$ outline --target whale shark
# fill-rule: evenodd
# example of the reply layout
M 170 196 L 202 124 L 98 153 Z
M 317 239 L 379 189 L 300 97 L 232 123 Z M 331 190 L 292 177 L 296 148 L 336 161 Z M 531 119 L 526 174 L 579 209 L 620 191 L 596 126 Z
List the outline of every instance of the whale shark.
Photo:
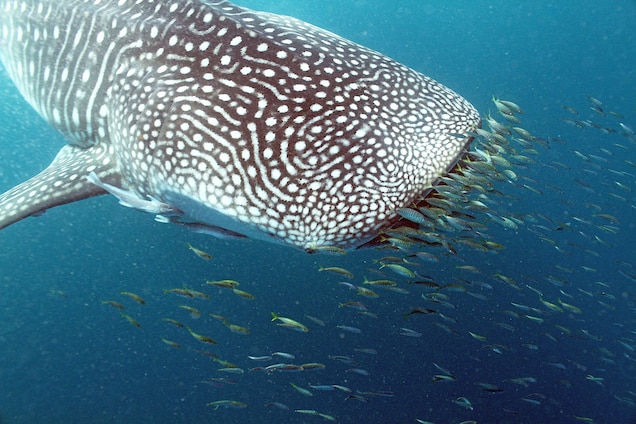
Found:
M 397 211 L 418 202 L 465 153 L 472 139 L 471 132 L 480 125 L 479 113 L 467 100 L 440 83 L 380 53 L 295 18 L 243 8 L 222 0 L 0 0 L 0 58 L 5 70 L 27 102 L 67 140 L 49 166 L 35 176 L 0 195 L 0 229 L 56 206 L 108 193 L 125 205 L 155 215 L 157 220 L 207 230 L 220 236 L 251 237 L 310 250 L 323 245 L 353 249 L 367 242 L 398 217 Z

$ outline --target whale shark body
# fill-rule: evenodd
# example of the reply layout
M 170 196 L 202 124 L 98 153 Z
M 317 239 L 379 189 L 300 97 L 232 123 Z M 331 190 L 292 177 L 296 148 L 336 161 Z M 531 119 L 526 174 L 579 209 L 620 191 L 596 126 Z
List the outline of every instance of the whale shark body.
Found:
M 396 211 L 415 202 L 463 155 L 471 139 L 469 133 L 480 124 L 479 114 L 469 102 L 441 84 L 381 54 L 297 19 L 238 7 L 224 0 L 0 0 L 0 60 L 22 94 L 41 116 L 69 140 L 47 168 L 39 174 L 0 195 L 0 228 L 53 207 L 105 193 L 115 194 L 123 204 L 157 214 L 160 221 L 214 229 L 223 235 L 248 236 L 310 249 L 321 246 L 356 247 L 369 240 L 397 216 Z

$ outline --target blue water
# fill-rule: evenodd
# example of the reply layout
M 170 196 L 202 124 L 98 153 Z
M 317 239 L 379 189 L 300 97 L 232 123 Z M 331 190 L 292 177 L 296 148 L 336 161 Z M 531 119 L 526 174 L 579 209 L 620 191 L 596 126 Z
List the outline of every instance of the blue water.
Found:
M 636 421 L 636 257 L 635 234 L 636 146 L 618 122 L 636 129 L 636 26 L 635 1 L 525 2 L 450 1 L 444 2 L 321 1 L 315 2 L 244 0 L 240 5 L 295 16 L 384 53 L 444 83 L 470 100 L 485 115 L 495 111 L 491 96 L 512 100 L 524 107 L 522 127 L 549 142 L 549 148 L 538 147 L 534 165 L 513 168 L 520 177 L 515 184 L 495 181 L 495 188 L 505 195 L 491 205 L 492 216 L 514 216 L 524 223 L 514 230 L 489 221 L 487 233 L 506 249 L 485 253 L 457 244 L 455 254 L 432 249 L 439 262 L 421 262 L 415 269 L 443 284 L 462 282 L 471 294 L 446 290 L 447 307 L 421 298 L 433 289 L 405 284 L 408 279 L 380 270 L 409 290 L 409 295 L 378 289 L 379 299 L 365 299 L 338 282 L 347 278 L 318 271 L 320 266 L 342 266 L 355 273 L 354 284 L 379 276 L 374 260 L 392 253 L 374 250 L 356 251 L 343 256 L 314 255 L 257 241 L 223 241 L 155 222 L 151 216 L 119 206 L 114 198 L 105 196 L 57 208 L 7 228 L 0 235 L 0 423 L 300 423 L 329 422 L 322 417 L 295 413 L 294 409 L 311 409 L 334 416 L 339 422 L 414 423 L 418 419 L 440 424 L 474 420 L 480 423 L 576 423 L 587 417 L 597 423 L 632 423 Z M 23 101 L 4 73 L 0 73 L 0 190 L 8 189 L 44 168 L 64 142 Z M 269 364 L 250 360 L 247 355 L 266 355 L 277 350 L 294 354 L 293 363 L 321 362 L 325 370 L 268 374 L 248 369 Z M 204 284 L 206 280 L 234 279 L 257 298 L 251 301 Z M 308 325 L 309 333 L 294 332 L 270 322 L 272 310 Z M 197 341 L 185 331 L 161 320 L 173 317 L 219 342 L 214 346 Z M 293 389 L 290 382 L 307 389 L 309 384 L 340 384 L 354 391 L 314 391 L 310 398 Z M 211 295 L 209 300 L 185 299 L 162 291 L 184 285 Z M 249 335 L 234 334 L 208 313 L 220 314 L 251 331 Z M 247 403 L 247 409 L 215 409 L 205 404 L 226 398 Z M 224 374 L 209 352 L 246 370 L 242 375 Z M 142 328 L 133 326 L 103 300 L 119 301 Z M 376 317 L 339 307 L 340 302 L 363 301 Z M 552 311 L 529 286 L 543 293 L 543 300 L 559 305 L 558 299 L 581 310 Z M 187 242 L 214 255 L 213 261 L 203 261 L 186 248 Z M 433 383 L 433 376 L 442 373 L 434 363 L 450 371 L 457 380 Z M 440 314 L 403 316 L 415 307 L 434 307 Z M 592 111 L 586 95 L 602 100 L 606 117 Z M 579 128 L 562 119 L 593 120 L 600 128 Z M 195 319 L 178 305 L 197 307 L 204 315 Z M 120 294 L 131 291 L 146 299 L 143 306 Z M 402 326 L 423 333 L 418 338 L 399 335 Z M 330 355 L 349 355 L 356 365 L 329 359 Z M 472 411 L 453 402 L 462 396 L 471 401 Z M 490 393 L 476 383 L 490 383 L 503 391 Z M 264 406 L 270 401 L 289 405 L 289 411 Z M 359 393 L 390 390 L 392 398 Z M 337 325 L 356 326 L 360 334 L 340 330 Z M 162 336 L 181 345 L 180 350 L 162 343 Z M 221 377 L 233 382 L 211 384 L 210 379 Z M 366 397 L 367 402 L 347 398 L 351 393 Z M 579 110 L 576 116 L 562 108 L 563 104 Z M 517 284 L 505 283 L 497 274 L 512 278 Z M 350 371 L 351 367 L 367 370 L 367 376 Z M 479 273 L 457 267 L 475 265 Z M 323 327 L 305 315 L 322 319 Z M 355 349 L 375 349 L 376 355 Z M 482 342 L 468 332 L 488 338 Z

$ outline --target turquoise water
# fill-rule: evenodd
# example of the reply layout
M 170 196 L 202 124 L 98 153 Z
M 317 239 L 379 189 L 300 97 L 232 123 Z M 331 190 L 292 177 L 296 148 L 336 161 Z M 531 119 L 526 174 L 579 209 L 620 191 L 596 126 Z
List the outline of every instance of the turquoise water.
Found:
M 298 17 L 379 51 L 442 82 L 467 98 L 485 115 L 496 112 L 491 96 L 515 101 L 523 107 L 522 126 L 546 142 L 548 147 L 536 147 L 535 164 L 514 167 L 518 181 L 494 183 L 502 195 L 490 206 L 492 216 L 513 216 L 522 222 L 515 230 L 489 220 L 487 233 L 506 248 L 497 253 L 480 251 L 458 243 L 454 254 L 430 247 L 438 262 L 420 261 L 412 268 L 442 284 L 461 283 L 465 289 L 440 290 L 449 304 L 433 303 L 423 298 L 435 290 L 406 282 L 413 280 L 380 270 L 410 292 L 406 294 L 377 289 L 380 298 L 360 297 L 338 282 L 379 278 L 377 259 L 394 252 L 363 250 L 341 256 L 315 255 L 256 241 L 223 241 L 152 221 L 151 216 L 119 206 L 114 198 L 105 196 L 57 208 L 2 230 L 0 240 L 0 410 L 3 423 L 176 423 L 329 422 L 323 417 L 292 412 L 304 408 L 331 415 L 340 422 L 413 423 L 418 419 L 444 424 L 472 420 L 482 423 L 576 423 L 587 417 L 598 423 L 631 423 L 636 415 L 636 248 L 634 244 L 635 141 L 619 123 L 636 129 L 636 77 L 634 72 L 636 5 L 633 1 L 597 2 L 505 2 L 461 1 L 437 2 L 324 1 L 305 5 L 295 1 L 241 1 L 240 5 Z M 4 74 L 0 74 L 0 191 L 5 190 L 45 168 L 64 141 L 24 103 Z M 248 371 L 277 362 L 324 363 L 326 369 L 296 373 Z M 223 279 L 235 279 L 256 298 L 251 301 L 203 283 Z M 307 324 L 309 333 L 289 331 L 270 322 L 272 311 Z M 210 300 L 180 298 L 163 290 L 185 286 L 208 293 Z M 161 319 L 174 318 L 218 342 L 214 346 L 197 341 L 186 331 Z M 290 383 L 309 390 L 309 385 L 342 385 L 352 390 L 313 391 L 311 397 L 299 393 Z M 208 313 L 226 316 L 230 322 L 249 328 L 250 335 L 233 333 Z M 280 351 L 294 354 L 296 359 L 259 362 L 248 358 Z M 246 402 L 245 409 L 215 409 L 207 403 L 225 399 Z M 322 266 L 341 266 L 356 274 L 354 280 L 317 270 Z M 226 374 L 210 353 L 243 369 L 243 374 Z M 350 301 L 363 301 L 375 317 L 338 305 Z M 130 324 L 107 300 L 118 301 L 142 328 Z M 187 249 L 186 242 L 214 255 L 206 262 Z M 436 308 L 438 314 L 404 316 L 415 307 Z M 588 95 L 602 101 L 605 116 L 592 110 Z M 144 306 L 120 293 L 132 291 L 145 299 Z M 179 305 L 198 308 L 203 315 L 197 319 Z M 417 331 L 422 337 L 402 336 L 401 327 Z M 472 410 L 453 402 L 462 396 L 470 401 Z M 433 382 L 435 375 L 450 375 L 456 380 Z M 265 405 L 271 401 L 286 404 L 288 411 Z M 553 310 L 530 288 L 543 292 L 543 300 L 564 310 Z M 337 325 L 355 326 L 361 333 L 346 331 Z M 161 341 L 162 337 L 182 346 L 178 349 Z M 329 357 L 348 356 L 353 364 Z M 576 116 L 562 106 L 566 105 L 580 112 Z M 306 316 L 322 319 L 324 327 Z

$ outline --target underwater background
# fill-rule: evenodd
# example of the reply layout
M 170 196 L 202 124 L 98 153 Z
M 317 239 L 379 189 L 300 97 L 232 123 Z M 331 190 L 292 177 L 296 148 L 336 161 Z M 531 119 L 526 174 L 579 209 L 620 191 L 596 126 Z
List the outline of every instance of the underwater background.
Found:
M 413 279 L 379 263 L 380 259 L 405 253 L 387 249 L 366 249 L 341 255 L 315 254 L 253 240 L 222 240 L 156 222 L 148 215 L 120 206 L 113 196 L 103 196 L 49 210 L 41 217 L 27 219 L 0 231 L 0 423 L 312 423 L 317 422 L 414 423 L 458 423 L 471 420 L 481 423 L 636 423 L 636 195 L 636 68 L 636 2 L 627 0 L 562 2 L 324 0 L 319 2 L 241 0 L 239 5 L 294 16 L 381 52 L 445 84 L 472 102 L 485 118 L 489 113 L 501 121 L 491 97 L 513 101 L 524 109 L 519 125 L 540 140 L 529 161 L 512 164 L 516 179 L 493 178 L 494 199 L 476 218 L 484 227 L 440 229 L 452 247 L 410 246 L 412 254 L 403 264 L 418 274 Z M 0 71 L 0 191 L 5 191 L 43 169 L 65 142 L 23 100 L 4 72 Z M 325 369 L 294 372 L 257 370 L 278 363 L 324 363 Z M 271 321 L 273 312 L 306 324 L 308 332 L 291 331 Z M 226 279 L 236 280 L 254 299 L 205 282 Z M 395 280 L 400 290 L 363 285 L 364 278 Z M 186 287 L 207 294 L 209 299 L 184 297 L 164 290 Z M 218 344 L 203 343 L 167 318 L 183 324 L 196 334 L 212 337 Z M 365 297 L 341 282 L 372 288 L 379 297 Z M 319 268 L 339 266 L 354 274 L 354 279 Z M 196 256 L 187 243 L 214 256 L 210 261 Z M 249 359 L 284 351 L 268 360 Z M 232 331 L 229 322 L 250 331 Z M 213 404 L 228 399 L 240 404 Z

